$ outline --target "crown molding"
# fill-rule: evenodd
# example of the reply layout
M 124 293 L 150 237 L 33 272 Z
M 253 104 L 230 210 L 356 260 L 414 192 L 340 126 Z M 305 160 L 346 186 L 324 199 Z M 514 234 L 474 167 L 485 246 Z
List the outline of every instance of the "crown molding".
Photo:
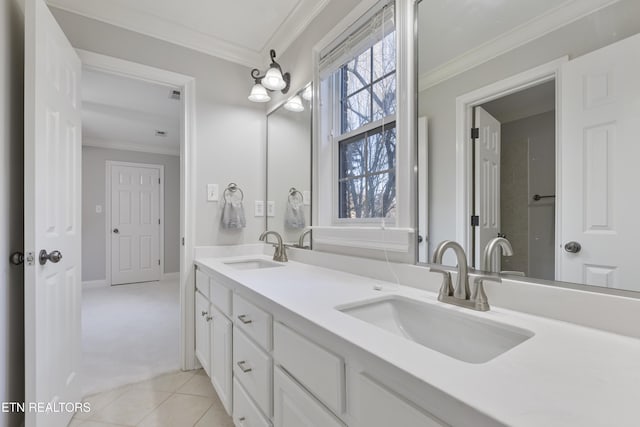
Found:
M 106 149 L 129 151 L 148 153 L 175 156 L 180 156 L 180 147 L 159 147 L 123 141 L 114 141 L 83 137 L 82 144 L 83 146 Z
M 197 51 L 248 67 L 253 67 L 264 62 L 260 52 L 254 51 L 168 21 L 160 18 L 131 9 L 125 11 L 112 7 L 109 2 L 83 2 L 81 7 L 67 7 L 57 0 L 46 0 L 49 6 L 132 31 Z
M 302 0 L 287 17 L 268 41 L 263 45 L 261 55 L 268 58 L 270 49 L 275 49 L 278 54 L 284 53 L 290 46 L 304 31 L 311 23 L 330 2 L 331 0 L 306 1 Z
M 419 92 L 423 91 L 442 82 L 472 69 L 495 58 L 530 42 L 597 11 L 618 2 L 620 0 L 572 0 L 552 9 L 541 15 L 483 44 L 466 52 L 459 56 L 419 76 L 419 83 L 418 88 Z

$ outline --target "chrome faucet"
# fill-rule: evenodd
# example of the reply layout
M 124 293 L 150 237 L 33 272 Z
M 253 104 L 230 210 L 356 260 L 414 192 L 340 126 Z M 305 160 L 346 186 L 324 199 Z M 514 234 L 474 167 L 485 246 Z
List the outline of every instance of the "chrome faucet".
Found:
M 275 248 L 273 259 L 274 261 L 283 262 L 287 262 L 288 258 L 286 253 L 286 249 L 283 243 L 282 237 L 275 231 L 271 231 L 267 230 L 260 235 L 259 240 L 269 243 L 266 239 L 267 239 L 268 235 L 274 235 L 277 240 L 277 244 L 272 244 Z
M 300 248 L 305 249 L 304 243 L 305 237 L 311 233 L 312 229 L 310 227 L 302 232 L 299 238 L 298 244 L 297 247 Z M 307 247 L 310 248 L 310 247 L 311 246 Z
M 480 311 L 488 311 L 490 307 L 488 303 L 486 294 L 483 287 L 482 280 L 496 280 L 500 281 L 500 278 L 483 275 L 478 275 L 474 277 L 474 281 L 475 287 L 472 295 L 470 291 L 469 280 L 469 269 L 467 263 L 467 258 L 463 248 L 457 243 L 453 241 L 443 241 L 435 249 L 432 259 L 433 264 L 441 265 L 444 253 L 449 249 L 453 249 L 457 257 L 458 269 L 455 288 L 452 286 L 451 273 L 443 268 L 436 266 L 430 267 L 430 271 L 443 273 L 443 281 L 439 291 L 438 300 L 444 302 Z
M 511 244 L 506 238 L 502 237 L 496 237 L 488 242 L 484 249 L 482 263 L 482 269 L 487 272 L 492 272 L 493 258 L 494 254 L 496 254 L 498 248 L 501 248 L 503 255 L 508 256 L 513 256 L 513 249 Z

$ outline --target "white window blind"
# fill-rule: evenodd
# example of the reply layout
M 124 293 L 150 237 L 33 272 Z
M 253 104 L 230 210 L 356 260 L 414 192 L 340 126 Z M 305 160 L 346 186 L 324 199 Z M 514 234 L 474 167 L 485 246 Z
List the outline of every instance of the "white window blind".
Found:
M 322 80 L 327 77 L 343 65 L 366 49 L 382 39 L 394 30 L 395 26 L 394 19 L 394 2 L 386 0 L 374 7 L 350 28 L 325 49 L 320 53 L 319 68 L 319 75 Z

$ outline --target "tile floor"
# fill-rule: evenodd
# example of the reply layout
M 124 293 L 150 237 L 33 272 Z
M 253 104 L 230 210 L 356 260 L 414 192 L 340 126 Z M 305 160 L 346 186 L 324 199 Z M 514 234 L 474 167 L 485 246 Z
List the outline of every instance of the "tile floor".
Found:
M 201 427 L 234 427 L 233 421 L 227 414 L 212 386 L 209 378 L 203 370 L 185 372 L 175 372 L 159 376 L 146 381 L 127 385 L 116 389 L 100 393 L 87 397 L 84 401 L 91 404 L 91 411 L 87 413 L 78 413 L 70 423 L 69 427 Z

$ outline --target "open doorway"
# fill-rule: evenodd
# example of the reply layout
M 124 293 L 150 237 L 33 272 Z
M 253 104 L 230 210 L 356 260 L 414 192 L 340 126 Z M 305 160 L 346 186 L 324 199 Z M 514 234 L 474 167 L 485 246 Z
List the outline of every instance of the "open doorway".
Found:
M 474 209 L 480 219 L 474 234 L 475 252 L 480 253 L 490 239 L 498 236 L 507 238 L 513 246 L 514 254 L 509 257 L 504 256 L 492 267 L 497 271 L 507 271 L 518 272 L 530 277 L 553 280 L 555 269 L 554 253 L 555 227 L 555 198 L 556 106 L 555 79 L 498 98 L 474 107 L 475 127 L 478 131 L 474 151 Z
M 180 179 L 181 92 L 178 87 L 154 83 L 85 67 L 82 79 L 82 111 L 83 133 L 82 160 L 82 246 L 83 250 L 82 337 L 83 360 L 81 370 L 85 395 L 153 377 L 159 374 L 180 369 Z

